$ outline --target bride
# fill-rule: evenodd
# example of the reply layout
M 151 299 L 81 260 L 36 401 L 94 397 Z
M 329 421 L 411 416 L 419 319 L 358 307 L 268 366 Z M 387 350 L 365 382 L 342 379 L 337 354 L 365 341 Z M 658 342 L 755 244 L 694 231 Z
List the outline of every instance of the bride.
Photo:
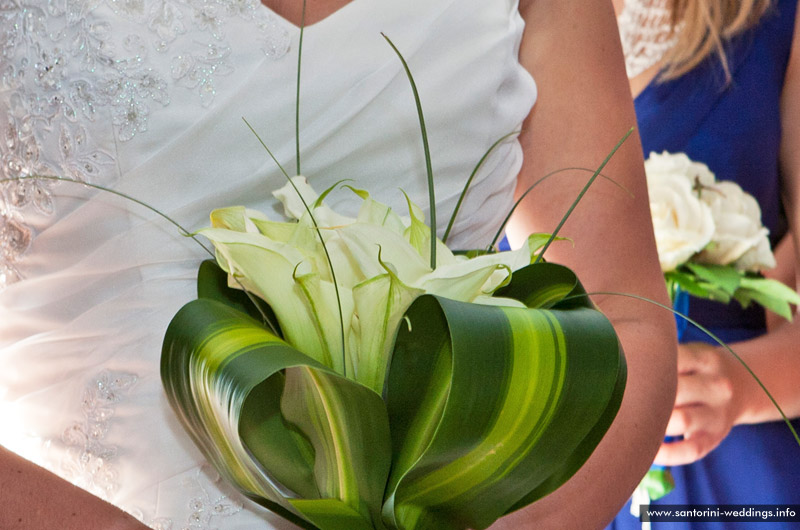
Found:
M 238 529 L 291 527 L 222 484 L 191 442 L 165 400 L 158 373 L 161 340 L 170 317 L 194 295 L 194 277 L 203 251 L 150 211 L 110 194 L 72 183 L 16 179 L 30 175 L 59 175 L 126 193 L 161 210 L 191 230 L 205 226 L 212 208 L 238 204 L 278 213 L 270 194 L 284 179 L 242 121 L 244 116 L 287 168 L 300 167 L 319 190 L 347 177 L 399 211 L 405 209 L 400 187 L 421 205 L 427 192 L 416 114 L 403 69 L 379 33 L 387 33 L 403 52 L 418 81 L 429 130 L 440 210 L 452 211 L 465 177 L 490 143 L 524 123 L 521 137 L 496 151 L 473 183 L 450 241 L 463 249 L 488 244 L 516 195 L 548 171 L 569 166 L 596 166 L 634 121 L 611 5 L 607 1 L 425 0 L 309 0 L 304 32 L 299 163 L 295 151 L 295 85 L 302 4 L 294 0 L 65 0 L 8 0 L 0 10 L 0 119 L 3 129 L 0 199 L 0 364 L 0 483 L 2 528 L 81 528 Z M 577 476 L 550 497 L 499 522 L 498 527 L 588 528 L 606 523 L 628 496 L 657 450 L 674 395 L 674 341 L 671 317 L 647 306 L 601 297 L 595 300 L 615 324 L 628 357 L 629 375 L 625 402 L 607 438 Z M 601 181 L 588 195 L 564 229 L 575 244 L 553 249 L 547 258 L 573 267 L 590 291 L 623 291 L 666 301 L 651 235 L 639 145 L 631 140 L 607 168 L 637 199 Z M 543 184 L 518 213 L 509 236 L 518 241 L 529 232 L 552 230 L 586 179 L 566 176 Z M 356 207 L 343 192 L 327 201 L 341 211 Z

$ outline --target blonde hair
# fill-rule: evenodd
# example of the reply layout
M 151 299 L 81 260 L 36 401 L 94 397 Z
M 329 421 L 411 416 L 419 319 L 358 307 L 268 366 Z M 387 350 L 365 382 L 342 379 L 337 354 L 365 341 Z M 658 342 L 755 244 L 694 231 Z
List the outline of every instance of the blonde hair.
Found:
M 730 71 L 724 48 L 725 41 L 755 25 L 769 8 L 772 0 L 669 0 L 672 17 L 672 31 L 678 31 L 677 42 L 664 57 L 665 67 L 661 79 L 674 79 L 691 70 L 710 55 L 716 53 L 719 57 L 727 77 L 730 78 Z

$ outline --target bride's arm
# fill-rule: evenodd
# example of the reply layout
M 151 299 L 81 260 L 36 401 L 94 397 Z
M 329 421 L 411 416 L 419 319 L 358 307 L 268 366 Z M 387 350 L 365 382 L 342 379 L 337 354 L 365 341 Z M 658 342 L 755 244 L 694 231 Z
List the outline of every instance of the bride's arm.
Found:
M 0 497 L 2 504 L 0 511 L 0 529 L 35 530 L 55 528 L 65 530 L 146 530 L 145 526 L 132 517 L 109 504 L 20 457 L 0 446 Z
M 596 168 L 626 131 L 636 123 L 611 2 L 604 0 L 522 0 L 519 8 L 527 24 L 520 54 L 522 64 L 533 74 L 539 89 L 538 98 L 521 138 L 526 155 L 517 193 L 551 170 L 573 166 Z M 567 484 L 543 500 L 500 521 L 497 528 L 599 528 L 615 516 L 649 466 L 661 442 L 674 397 L 676 376 L 676 345 L 674 320 L 670 313 L 645 302 L 614 296 L 593 296 L 596 303 L 612 321 L 621 340 L 628 365 L 628 380 L 622 407 L 612 427 L 590 460 Z M 631 293 L 669 304 L 653 239 L 640 142 L 633 134 L 603 172 L 631 191 L 634 197 L 599 178 L 560 232 L 574 241 L 555 244 L 545 255 L 550 261 L 564 263 L 575 270 L 587 290 Z M 513 241 L 535 231 L 552 231 L 591 174 L 571 171 L 549 179 L 530 194 L 517 213 L 508 233 Z

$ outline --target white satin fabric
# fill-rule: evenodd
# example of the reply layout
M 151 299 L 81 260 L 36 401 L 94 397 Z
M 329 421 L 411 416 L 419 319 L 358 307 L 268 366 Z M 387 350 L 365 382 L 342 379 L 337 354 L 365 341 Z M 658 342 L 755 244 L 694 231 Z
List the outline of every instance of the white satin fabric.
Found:
M 110 194 L 69 183 L 24 183 L 0 184 L 0 279 L 0 443 L 135 514 L 153 528 L 292 528 L 221 484 L 184 432 L 165 400 L 159 377 L 160 346 L 166 326 L 177 310 L 194 297 L 196 267 L 207 255 L 176 228 L 143 207 Z M 286 181 L 241 118 L 247 119 L 291 175 L 295 169 L 295 83 L 299 30 L 254 0 L 51 0 L 10 0 L 0 12 L 0 110 L 2 178 L 46 173 L 78 178 L 122 191 L 163 211 L 191 231 L 206 226 L 210 210 L 242 203 L 280 217 L 269 192 Z M 444 226 L 469 173 L 491 142 L 518 128 L 536 98 L 535 84 L 516 60 L 523 25 L 514 0 L 357 0 L 304 31 L 301 107 L 302 172 L 319 191 L 344 178 L 405 215 L 404 189 L 421 207 L 427 204 L 425 166 L 413 96 L 402 66 L 380 33 L 385 32 L 405 55 L 419 87 L 431 145 L 440 227 Z M 452 246 L 467 248 L 487 244 L 509 208 L 522 154 L 517 141 L 501 144 L 476 177 L 450 239 Z M 336 191 L 326 202 L 351 214 L 359 202 L 347 191 Z

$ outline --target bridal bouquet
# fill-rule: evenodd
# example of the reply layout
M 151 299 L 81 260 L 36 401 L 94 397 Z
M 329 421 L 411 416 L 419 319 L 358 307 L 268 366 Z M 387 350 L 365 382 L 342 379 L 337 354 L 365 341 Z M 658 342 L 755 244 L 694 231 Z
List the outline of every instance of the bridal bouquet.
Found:
M 351 190 L 364 200 L 357 218 L 345 218 L 327 207 L 303 177 L 294 177 L 291 185 L 275 192 L 291 221 L 279 222 L 241 206 L 213 211 L 211 227 L 200 232 L 216 246 L 218 266 L 206 261 L 199 272 L 199 298 L 178 312 L 166 333 L 161 372 L 168 397 L 200 448 L 222 474 L 251 498 L 302 527 L 327 529 L 416 528 L 448 529 L 485 528 L 502 515 L 543 497 L 568 479 L 589 456 L 616 414 L 624 389 L 625 367 L 614 330 L 604 316 L 593 308 L 573 273 L 562 265 L 532 262 L 546 238 L 534 234 L 520 250 L 466 257 L 452 253 L 441 241 L 436 241 L 436 267 L 430 267 L 430 234 L 417 206 L 409 201 L 409 218 L 404 219 L 362 190 Z M 253 303 L 244 296 L 242 288 L 259 298 Z
M 612 324 L 593 306 L 572 270 L 540 259 L 555 235 L 532 235 L 519 251 L 455 253 L 436 237 L 431 166 L 421 109 L 417 100 L 428 169 L 431 227 L 426 225 L 420 208 L 408 200 L 408 217 L 402 217 L 361 189 L 346 186 L 363 201 L 356 218 L 344 217 L 323 202 L 336 186 L 318 194 L 304 177 L 295 177 L 274 194 L 284 207 L 287 220 L 276 220 L 244 207 L 222 208 L 211 213 L 211 226 L 199 233 L 214 244 L 216 260 L 203 263 L 198 273 L 198 297 L 175 314 L 164 339 L 161 373 L 168 399 L 197 445 L 223 476 L 251 499 L 301 527 L 328 530 L 485 528 L 503 515 L 539 499 L 564 483 L 584 464 L 612 422 L 621 403 L 627 368 Z

